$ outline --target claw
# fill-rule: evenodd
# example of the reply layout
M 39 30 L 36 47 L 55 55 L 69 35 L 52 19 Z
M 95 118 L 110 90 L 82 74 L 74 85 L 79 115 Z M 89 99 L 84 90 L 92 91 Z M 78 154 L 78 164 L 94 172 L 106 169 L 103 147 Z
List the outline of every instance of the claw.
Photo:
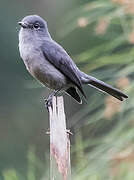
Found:
M 47 109 L 51 106 L 52 108 L 52 97 L 48 97 L 48 99 L 45 99 L 45 105 Z
M 49 109 L 47 108 L 52 107 L 52 103 L 53 95 L 54 97 L 59 90 L 55 90 L 51 93 L 53 94 L 50 94 L 48 98 L 43 100 L 45 100 L 45 105 L 47 109 L 48 111 Z

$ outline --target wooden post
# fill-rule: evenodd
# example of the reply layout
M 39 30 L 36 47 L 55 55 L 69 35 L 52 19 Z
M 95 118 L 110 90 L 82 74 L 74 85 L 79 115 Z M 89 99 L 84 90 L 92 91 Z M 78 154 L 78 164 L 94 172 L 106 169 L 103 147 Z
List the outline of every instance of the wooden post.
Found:
M 70 147 L 69 134 L 67 133 L 66 126 L 66 122 L 64 110 L 64 105 L 63 98 L 62 96 L 60 97 L 54 97 L 52 101 L 52 107 L 49 107 L 49 112 L 50 130 L 50 180 L 71 180 L 71 174 L 70 155 Z

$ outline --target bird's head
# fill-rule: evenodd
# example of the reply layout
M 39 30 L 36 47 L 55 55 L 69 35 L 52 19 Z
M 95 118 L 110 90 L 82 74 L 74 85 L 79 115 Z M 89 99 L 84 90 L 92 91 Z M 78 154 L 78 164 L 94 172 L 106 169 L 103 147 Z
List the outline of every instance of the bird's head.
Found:
M 32 39 L 30 38 L 36 38 L 49 37 L 50 35 L 47 28 L 47 24 L 45 20 L 39 16 L 37 15 L 30 15 L 25 17 L 20 21 L 18 23 L 21 27 L 21 28 L 20 32 L 24 38 L 25 37 Z

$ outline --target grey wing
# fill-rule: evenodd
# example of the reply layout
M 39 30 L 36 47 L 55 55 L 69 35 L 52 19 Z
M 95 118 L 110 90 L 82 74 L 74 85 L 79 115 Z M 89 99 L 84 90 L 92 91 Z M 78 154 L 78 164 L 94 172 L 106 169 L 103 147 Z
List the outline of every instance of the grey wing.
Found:
M 76 85 L 76 87 L 80 90 L 84 97 L 86 97 L 83 90 L 80 77 L 77 74 L 77 68 L 75 64 L 74 64 L 72 60 L 62 47 L 53 41 L 46 40 L 42 46 L 41 47 L 43 54 L 48 61 L 52 64 L 61 72 L 72 82 Z

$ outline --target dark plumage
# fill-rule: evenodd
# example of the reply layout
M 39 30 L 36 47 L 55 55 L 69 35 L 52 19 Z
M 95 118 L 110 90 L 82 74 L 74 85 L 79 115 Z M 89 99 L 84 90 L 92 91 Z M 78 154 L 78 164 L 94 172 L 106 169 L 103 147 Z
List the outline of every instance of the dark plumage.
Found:
M 44 85 L 54 90 L 53 94 L 49 96 L 48 100 L 48 104 L 56 93 L 63 90 L 75 99 L 78 103 L 82 102 L 80 97 L 77 91 L 77 88 L 81 93 L 86 98 L 82 85 L 87 84 L 98 89 L 99 90 L 109 94 L 118 99 L 122 101 L 125 98 L 129 97 L 123 93 L 119 90 L 93 77 L 88 75 L 81 71 L 79 69 L 64 49 L 57 43 L 52 39 L 48 31 L 46 21 L 40 17 L 36 15 L 30 15 L 32 16 L 27 16 L 19 23 L 22 27 L 19 34 L 19 46 L 20 54 L 25 64 L 27 69 L 31 74 L 34 77 L 40 81 Z

